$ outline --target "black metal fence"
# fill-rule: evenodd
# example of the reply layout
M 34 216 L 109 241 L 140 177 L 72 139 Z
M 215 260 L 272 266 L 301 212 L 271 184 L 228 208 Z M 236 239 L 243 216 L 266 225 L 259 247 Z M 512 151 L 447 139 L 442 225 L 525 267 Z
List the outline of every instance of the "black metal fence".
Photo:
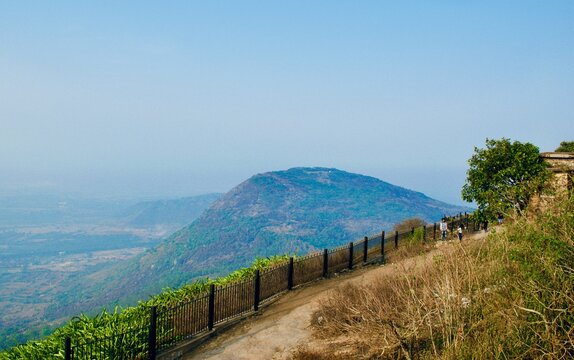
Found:
M 147 359 L 151 353 L 149 350 L 150 326 L 146 326 L 127 330 L 112 336 L 96 339 L 72 346 L 69 339 L 66 340 L 66 359 L 85 359 L 96 360 L 119 359 Z
M 403 232 L 381 233 L 346 245 L 313 253 L 300 258 L 290 258 L 288 262 L 255 273 L 254 278 L 222 286 L 211 285 L 208 293 L 202 294 L 191 300 L 170 308 L 150 307 L 149 318 L 143 320 L 146 325 L 142 327 L 141 318 L 137 325 L 114 336 L 73 343 L 69 337 L 65 340 L 65 359 L 91 360 L 108 359 L 155 359 L 157 354 L 170 348 L 182 341 L 212 330 L 216 324 L 222 323 L 258 310 L 259 306 L 275 296 L 298 286 L 323 278 L 340 271 L 352 269 L 356 266 L 375 261 L 384 262 L 386 253 L 399 246 L 401 240 L 411 238 L 416 231 L 413 227 L 410 231 Z M 447 219 L 451 232 L 459 224 L 463 224 L 466 232 L 478 231 L 482 226 L 470 222 L 466 213 Z M 423 241 L 437 240 L 441 237 L 437 223 L 422 227 Z

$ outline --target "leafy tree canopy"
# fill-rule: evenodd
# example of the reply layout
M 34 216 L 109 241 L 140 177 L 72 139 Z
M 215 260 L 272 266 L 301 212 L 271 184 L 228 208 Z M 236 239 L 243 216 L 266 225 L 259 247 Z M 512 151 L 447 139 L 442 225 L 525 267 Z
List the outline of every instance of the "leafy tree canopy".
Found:
M 527 205 L 531 197 L 542 185 L 549 175 L 546 164 L 540 156 L 538 147 L 529 143 L 522 143 L 517 141 L 511 142 L 510 139 L 503 138 L 499 140 L 487 139 L 485 149 L 474 148 L 474 153 L 468 162 L 467 178 L 462 190 L 463 199 L 470 202 L 475 200 L 480 215 L 490 219 L 500 213 L 505 213 L 511 209 L 521 212 Z
M 559 147 L 554 151 L 558 152 L 574 152 L 574 141 L 564 141 L 562 142 L 561 142 Z

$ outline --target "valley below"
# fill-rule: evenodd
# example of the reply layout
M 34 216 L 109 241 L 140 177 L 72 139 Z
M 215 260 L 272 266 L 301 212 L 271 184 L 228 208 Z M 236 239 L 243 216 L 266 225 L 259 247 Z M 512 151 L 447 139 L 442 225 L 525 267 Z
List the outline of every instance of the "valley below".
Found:
M 40 335 L 50 332 L 51 326 L 59 324 L 59 318 L 46 318 L 46 310 L 55 303 L 57 296 L 65 299 L 70 281 L 75 278 L 87 276 L 91 273 L 133 257 L 158 244 L 164 235 L 164 231 L 155 231 L 147 229 L 122 229 L 105 226 L 94 226 L 90 228 L 68 226 L 60 229 L 43 227 L 9 228 L 0 230 L 0 311 L 3 315 L 0 321 L 0 336 L 7 341 L 11 337 L 15 342 L 36 333 Z M 32 334 L 21 331 L 28 328 Z
M 156 201 L 78 200 L 70 197 L 41 195 L 0 198 L 0 314 L 0 349 L 49 334 L 53 329 L 69 319 L 70 315 L 59 313 L 60 306 L 71 301 L 71 285 L 79 281 L 89 288 L 92 274 L 126 261 L 158 245 L 161 240 L 193 219 L 220 195 L 209 194 L 195 197 Z M 94 309 L 85 308 L 86 313 Z

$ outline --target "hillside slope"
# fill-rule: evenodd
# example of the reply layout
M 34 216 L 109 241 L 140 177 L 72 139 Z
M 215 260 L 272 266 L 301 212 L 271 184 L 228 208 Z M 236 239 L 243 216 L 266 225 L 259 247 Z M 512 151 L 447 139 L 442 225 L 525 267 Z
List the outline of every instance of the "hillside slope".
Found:
M 119 221 L 124 224 L 136 227 L 155 227 L 159 225 L 163 227 L 168 227 L 176 226 L 180 227 L 190 223 L 201 215 L 201 213 L 223 194 L 213 193 L 203 195 L 193 196 L 167 200 L 146 201 L 137 203 L 131 206 L 123 212 Z
M 73 304 L 81 301 L 89 307 L 95 307 L 112 302 L 129 303 L 167 287 L 175 287 L 199 277 L 221 275 L 251 262 L 255 257 L 286 253 L 304 254 L 310 251 L 335 246 L 385 229 L 390 230 L 394 224 L 406 218 L 417 216 L 431 222 L 435 221 L 445 214 L 457 213 L 469 209 L 447 204 L 430 198 L 421 193 L 395 186 L 375 178 L 327 168 L 294 168 L 289 170 L 258 174 L 245 181 L 221 197 L 194 222 L 170 236 L 158 246 L 114 269 L 93 274 L 80 282 L 94 284 L 90 287 L 78 285 Z M 83 309 L 67 306 L 66 313 L 78 312 Z
M 198 359 L 237 360 L 244 359 L 255 360 L 278 359 L 300 359 L 305 357 L 295 357 L 297 349 L 314 350 L 320 354 L 328 353 L 337 346 L 333 342 L 329 342 L 323 337 L 314 335 L 313 319 L 317 317 L 316 312 L 332 298 L 334 292 L 343 291 L 351 286 L 361 288 L 371 286 L 375 283 L 393 281 L 395 276 L 406 272 L 413 275 L 421 273 L 433 260 L 451 254 L 460 244 L 456 240 L 447 242 L 438 242 L 428 247 L 423 251 L 417 251 L 415 255 L 404 258 L 392 252 L 387 255 L 385 266 L 376 265 L 355 268 L 352 272 L 347 272 L 316 282 L 311 285 L 297 288 L 283 295 L 275 302 L 264 308 L 258 316 L 251 317 L 222 332 L 216 337 L 192 349 L 181 358 L 185 360 Z M 480 242 L 487 236 L 482 232 L 477 234 L 470 234 L 465 238 L 464 247 L 468 249 L 468 244 Z M 374 342 L 372 335 L 368 333 L 367 342 Z M 350 343 L 357 342 L 357 339 L 349 338 Z M 357 358 L 356 356 L 338 357 L 341 358 Z M 319 357 L 311 356 L 306 359 L 314 359 Z M 324 351 L 325 346 L 330 351 Z

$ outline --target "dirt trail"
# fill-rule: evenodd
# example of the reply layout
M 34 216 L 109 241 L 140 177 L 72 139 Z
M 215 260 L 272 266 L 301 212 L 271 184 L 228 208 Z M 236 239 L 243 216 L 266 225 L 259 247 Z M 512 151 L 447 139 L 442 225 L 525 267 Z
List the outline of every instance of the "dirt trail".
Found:
M 231 360 L 248 359 L 253 360 L 262 359 L 289 359 L 292 352 L 299 346 L 311 339 L 310 323 L 312 315 L 319 307 L 321 301 L 327 298 L 331 290 L 349 283 L 358 284 L 368 284 L 376 278 L 386 276 L 406 268 L 416 267 L 426 260 L 458 243 L 457 240 L 447 242 L 437 242 L 436 248 L 423 255 L 403 260 L 395 264 L 369 266 L 325 280 L 321 280 L 299 289 L 294 290 L 282 296 L 275 302 L 262 310 L 261 314 L 247 319 L 239 323 L 227 331 L 183 357 L 183 359 L 216 359 Z M 465 237 L 465 242 L 471 240 L 475 241 L 485 237 L 484 232 Z

